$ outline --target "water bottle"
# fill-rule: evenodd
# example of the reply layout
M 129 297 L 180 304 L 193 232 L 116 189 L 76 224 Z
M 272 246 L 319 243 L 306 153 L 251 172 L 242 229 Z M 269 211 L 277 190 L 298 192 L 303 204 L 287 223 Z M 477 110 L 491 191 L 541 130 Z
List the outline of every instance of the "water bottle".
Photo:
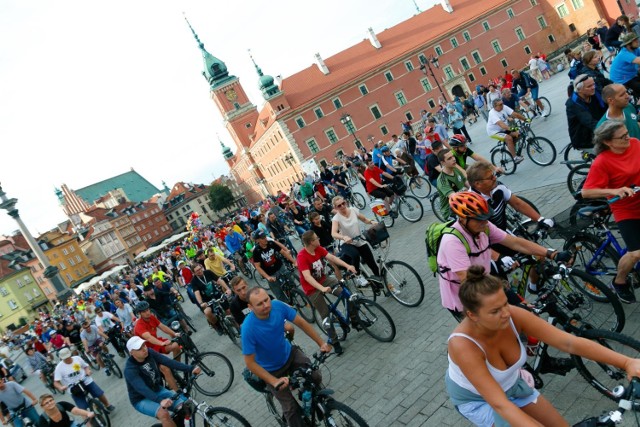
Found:
M 305 390 L 302 394 L 301 398 L 302 402 L 302 408 L 305 416 L 309 417 L 311 414 L 311 404 L 312 394 L 310 390 Z
M 518 292 L 518 289 L 521 281 L 520 272 L 521 271 L 517 270 L 512 274 L 511 279 L 511 289 L 516 292 Z

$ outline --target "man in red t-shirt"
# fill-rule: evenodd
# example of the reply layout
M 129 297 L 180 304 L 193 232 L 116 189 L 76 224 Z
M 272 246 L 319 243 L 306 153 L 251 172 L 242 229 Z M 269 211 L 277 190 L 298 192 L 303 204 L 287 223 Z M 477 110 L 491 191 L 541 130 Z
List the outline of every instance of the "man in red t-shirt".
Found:
M 332 293 L 332 287 L 338 284 L 338 280 L 334 277 L 327 277 L 325 274 L 326 260 L 344 268 L 356 275 L 356 270 L 353 266 L 346 263 L 320 246 L 320 242 L 318 237 L 313 230 L 309 230 L 302 234 L 302 242 L 304 246 L 297 255 L 297 266 L 300 273 L 300 282 L 303 290 L 315 308 L 322 319 L 326 318 L 329 314 L 329 310 L 323 295 L 326 292 Z M 327 331 L 337 354 L 341 354 L 342 350 L 334 329 Z M 354 328 L 357 328 L 357 319 L 353 316 L 351 320 Z M 335 292 L 339 294 L 342 290 L 338 287 Z M 354 316 L 354 311 L 350 309 L 350 313 Z
M 184 286 L 188 285 L 191 281 L 193 277 L 193 274 L 190 268 L 186 266 L 186 265 L 185 261 L 180 261 L 179 260 L 178 265 L 179 274 L 182 279 L 183 283 L 181 284 Z
M 373 161 L 370 161 L 364 173 L 364 175 L 366 182 L 366 192 L 375 198 L 384 199 L 386 210 L 393 215 L 396 214 L 390 209 L 395 195 L 389 184 L 382 184 L 382 176 L 383 176 L 393 181 L 393 175 L 383 171 L 382 169 L 375 165 Z

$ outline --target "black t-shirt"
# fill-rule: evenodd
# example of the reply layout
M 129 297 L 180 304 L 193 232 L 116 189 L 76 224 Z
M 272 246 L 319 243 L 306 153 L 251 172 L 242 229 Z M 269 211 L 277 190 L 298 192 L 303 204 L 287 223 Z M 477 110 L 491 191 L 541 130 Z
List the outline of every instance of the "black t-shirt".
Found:
M 282 266 L 282 262 L 276 255 L 282 249 L 277 244 L 272 241 L 267 241 L 267 247 L 263 248 L 258 244 L 255 245 L 253 252 L 253 260 L 255 263 L 259 263 L 260 267 L 270 276 L 274 275 Z
M 440 173 L 435 167 L 440 166 L 440 163 L 436 154 L 433 153 L 428 155 L 426 161 L 428 172 L 429 180 L 431 181 L 436 180 Z
M 56 403 L 56 405 L 61 413 L 62 417 L 60 421 L 54 421 L 50 419 L 47 415 L 43 414 L 40 417 L 38 423 L 38 427 L 70 427 L 72 424 L 71 418 L 68 415 L 75 406 L 75 405 L 65 401 L 61 401 Z
M 330 223 L 331 222 L 332 212 L 331 213 L 332 208 L 328 205 L 327 204 L 323 204 L 321 209 L 319 211 L 313 204 L 311 208 L 310 207 L 310 212 L 316 212 L 320 214 L 324 221 L 328 223 Z
M 209 270 L 205 270 L 202 278 L 196 275 L 192 278 L 191 285 L 194 292 L 199 290 L 203 302 L 208 302 L 215 298 L 217 299 L 221 296 L 221 292 L 217 284 L 217 276 Z
M 412 155 L 414 154 L 416 149 L 417 141 L 414 137 L 410 136 L 408 139 L 408 152 L 411 156 Z
M 242 324 L 246 316 L 250 313 L 250 309 L 248 307 L 248 303 L 242 300 L 235 294 L 230 303 L 230 311 L 238 325 Z
M 298 221 L 303 222 L 305 221 L 306 213 L 305 209 L 301 206 L 296 206 L 297 213 L 290 209 L 290 213 L 294 219 Z
M 484 197 L 493 210 L 493 214 L 489 220 L 489 221 L 502 230 L 507 230 L 507 224 L 506 209 L 508 202 L 507 197 L 511 198 L 511 191 L 506 186 L 499 182 L 498 182 L 496 187 L 491 192 L 491 198 Z M 473 191 L 482 194 L 474 189 Z
M 66 326 L 62 331 L 62 335 L 65 337 L 69 338 L 69 340 L 72 344 L 76 344 L 80 342 L 81 342 L 80 334 L 81 330 L 80 326 L 78 325 L 73 325 L 73 328 L 70 330 L 66 329 Z
M 327 248 L 332 244 L 334 240 L 331 234 L 331 230 L 332 224 L 321 220 L 321 224 L 319 227 L 312 224 L 312 229 L 318 237 L 320 241 L 320 246 Z

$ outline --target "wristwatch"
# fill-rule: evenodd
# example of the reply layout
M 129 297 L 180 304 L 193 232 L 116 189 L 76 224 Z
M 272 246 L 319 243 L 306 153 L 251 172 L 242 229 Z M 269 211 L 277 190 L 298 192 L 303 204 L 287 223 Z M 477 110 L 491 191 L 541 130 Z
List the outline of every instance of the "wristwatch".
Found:
M 546 256 L 546 258 L 550 259 L 554 259 L 552 257 L 553 254 L 557 253 L 557 250 L 551 249 L 547 249 Z

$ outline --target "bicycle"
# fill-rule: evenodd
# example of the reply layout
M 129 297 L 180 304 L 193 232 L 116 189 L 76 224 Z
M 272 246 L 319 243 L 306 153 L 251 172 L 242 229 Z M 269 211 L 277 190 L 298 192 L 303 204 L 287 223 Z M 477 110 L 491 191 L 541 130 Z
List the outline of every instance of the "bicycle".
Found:
M 172 330 L 178 333 L 171 341 L 179 344 L 184 355 L 185 359 L 184 363 L 197 366 L 201 368 L 202 374 L 198 376 L 198 380 L 194 380 L 194 385 L 197 390 L 207 396 L 218 396 L 228 391 L 232 384 L 234 379 L 234 372 L 232 364 L 223 354 L 211 351 L 207 352 L 200 352 L 191 338 L 182 329 L 181 325 L 178 321 L 174 321 L 171 325 Z M 177 373 L 174 373 L 178 382 L 184 382 L 184 378 Z M 216 366 L 215 370 L 212 366 Z
M 593 153 L 593 148 L 574 148 L 572 144 L 573 143 L 569 143 L 559 152 L 563 154 L 564 161 L 562 163 L 564 164 L 571 170 L 582 163 L 587 160 L 592 160 L 596 157 Z
M 355 207 L 361 210 L 367 206 L 365 197 L 361 194 L 357 192 L 352 189 L 348 189 L 345 193 L 344 198 L 350 204 Z
M 548 166 L 554 163 L 556 156 L 556 149 L 553 143 L 547 138 L 534 135 L 529 121 L 519 121 L 517 125 L 513 130 L 518 130 L 519 134 L 518 138 L 514 141 L 516 156 L 521 156 L 522 152 L 525 148 L 528 156 L 534 163 L 540 166 Z M 499 141 L 490 151 L 492 164 L 503 169 L 505 175 L 509 175 L 514 174 L 517 168 L 517 164 L 505 144 L 505 136 L 500 134 L 495 134 L 490 137 Z
M 371 207 L 377 222 L 384 222 L 387 227 L 391 228 L 395 222 L 395 218 L 399 215 L 409 222 L 415 223 L 421 220 L 424 214 L 424 209 L 422 203 L 414 196 L 404 194 L 406 187 L 403 189 L 393 190 L 396 194 L 390 212 L 386 212 L 386 208 L 379 210 L 380 206 L 384 207 L 384 203 L 382 200 L 373 198 L 371 195 L 369 196 L 372 202 Z
M 329 330 L 334 329 L 339 340 L 343 342 L 352 328 L 358 331 L 362 329 L 369 335 L 380 342 L 391 342 L 396 336 L 396 327 L 389 313 L 375 302 L 364 297 L 358 293 L 352 293 L 346 285 L 345 278 L 332 288 L 331 295 L 337 298 L 332 303 L 327 294 L 323 294 L 329 310 L 328 318 L 322 319 L 320 315 L 315 316 L 316 323 L 324 334 L 329 335 Z M 332 293 L 340 286 L 342 291 L 336 296 Z M 342 312 L 338 308 L 343 305 Z
M 45 386 L 52 394 L 56 394 L 60 392 L 54 385 L 54 379 L 53 375 L 55 370 L 55 366 L 51 363 L 47 362 L 45 366 L 42 369 L 42 373 L 45 379 Z
M 112 373 L 118 378 L 122 378 L 123 376 L 121 369 L 115 361 L 114 356 L 106 351 L 106 347 L 102 347 L 102 350 L 100 351 L 101 355 L 104 365 L 105 369 L 110 371 Z
M 283 302 L 287 303 L 296 309 L 303 319 L 310 323 L 315 323 L 315 311 L 313 306 L 307 296 L 298 285 L 299 279 L 296 273 L 296 268 L 287 261 L 283 261 L 283 267 L 275 274 L 276 282 L 280 287 L 286 298 Z M 265 290 L 270 290 L 269 284 L 265 280 L 264 284 L 260 284 Z
M 240 328 L 232 315 L 227 315 L 222 306 L 222 302 L 227 302 L 227 297 L 223 294 L 218 299 L 214 298 L 207 303 L 207 306 L 212 308 L 212 312 L 216 318 L 216 322 L 223 334 L 229 337 L 233 344 L 239 345 L 240 333 Z
M 573 425 L 573 427 L 596 427 L 600 426 L 607 427 L 612 427 L 622 423 L 623 419 L 623 414 L 628 410 L 632 410 L 636 411 L 640 403 L 637 399 L 640 399 L 640 379 L 634 376 L 627 387 L 619 385 L 613 389 L 613 393 L 618 399 L 618 410 L 606 412 L 597 417 L 592 417 L 585 419 L 580 422 Z M 636 424 L 640 426 L 640 421 L 635 413 Z
M 83 381 L 79 381 L 79 382 L 72 384 L 68 387 L 72 394 L 80 395 L 79 394 L 84 396 L 88 405 L 87 410 L 93 412 L 95 416 L 89 419 L 92 426 L 101 427 L 110 427 L 111 423 L 109 415 L 109 412 L 100 400 L 92 396 L 88 391 Z
M 420 199 L 425 199 L 429 197 L 432 191 L 432 187 L 429 180 L 419 175 L 411 176 L 406 172 L 412 167 L 407 165 L 408 166 L 402 166 L 402 175 L 403 181 L 405 185 L 414 196 Z
M 528 108 L 521 108 L 520 111 L 521 113 L 530 119 L 534 119 L 535 117 L 539 116 L 543 118 L 547 118 L 550 114 L 552 109 L 550 102 L 546 97 L 537 97 L 543 106 L 542 110 L 538 105 L 533 99 L 530 93 L 526 96 L 519 99 L 524 100 L 529 104 Z
M 190 316 L 186 314 L 182 306 L 176 299 L 172 299 L 172 303 L 171 307 L 173 308 L 176 313 L 175 319 L 174 317 L 162 323 L 168 324 L 175 320 L 183 320 L 186 324 L 193 332 L 197 332 L 193 320 Z

